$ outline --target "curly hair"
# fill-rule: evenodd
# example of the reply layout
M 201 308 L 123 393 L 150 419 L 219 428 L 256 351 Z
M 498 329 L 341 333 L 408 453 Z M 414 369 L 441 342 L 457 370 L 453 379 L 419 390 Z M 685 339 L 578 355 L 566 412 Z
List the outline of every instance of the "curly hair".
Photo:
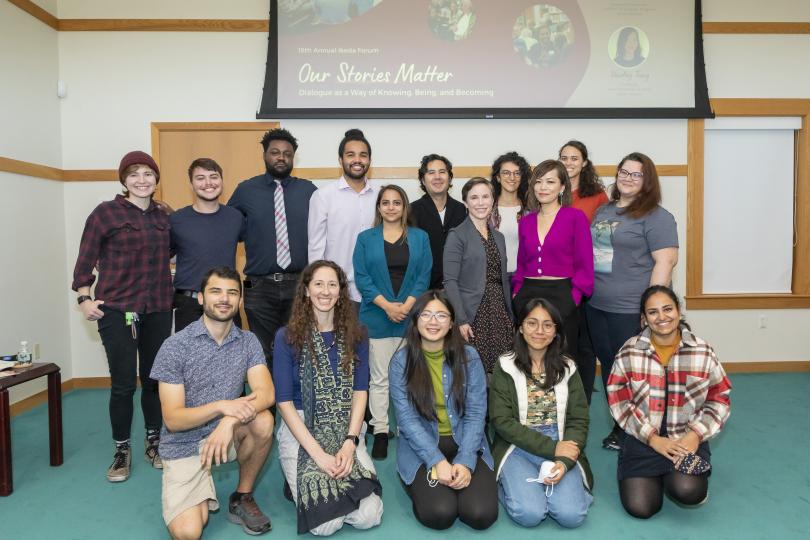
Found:
M 518 167 L 521 175 L 521 179 L 519 185 L 517 195 L 521 205 L 521 212 L 525 208 L 528 189 L 528 183 L 532 168 L 525 158 L 516 152 L 512 151 L 501 155 L 492 163 L 490 179 L 494 189 L 494 195 L 497 202 L 502 191 L 502 187 L 499 179 L 500 169 L 506 163 L 513 163 Z
M 584 143 L 577 140 L 570 140 L 561 147 L 558 154 L 561 158 L 562 151 L 567 147 L 572 147 L 579 151 L 583 164 L 580 174 L 578 191 L 581 198 L 587 198 L 605 192 L 605 187 L 602 181 L 596 172 L 594 167 L 589 157 L 587 148 Z
M 341 367 L 345 373 L 350 373 L 353 364 L 359 361 L 355 354 L 357 346 L 365 336 L 349 297 L 348 290 L 348 281 L 345 273 L 336 263 L 326 260 L 318 260 L 311 263 L 303 270 L 296 289 L 286 335 L 287 342 L 300 354 L 306 348 L 312 358 L 315 352 L 312 340 L 312 328 L 317 324 L 311 301 L 307 295 L 308 287 L 316 271 L 324 267 L 333 269 L 338 277 L 339 287 L 339 294 L 337 302 L 334 307 L 334 330 L 336 338 L 342 338 L 345 344 L 345 356 L 339 359 Z

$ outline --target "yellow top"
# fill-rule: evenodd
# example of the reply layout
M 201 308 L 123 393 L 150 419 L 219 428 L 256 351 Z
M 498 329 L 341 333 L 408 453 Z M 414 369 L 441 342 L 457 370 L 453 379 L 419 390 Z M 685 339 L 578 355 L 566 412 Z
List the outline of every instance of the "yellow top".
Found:
M 653 335 L 652 342 L 659 360 L 662 366 L 667 367 L 670 360 L 677 349 L 680 342 L 680 331 L 678 331 L 678 336 L 671 345 L 664 345 L 659 343 Z

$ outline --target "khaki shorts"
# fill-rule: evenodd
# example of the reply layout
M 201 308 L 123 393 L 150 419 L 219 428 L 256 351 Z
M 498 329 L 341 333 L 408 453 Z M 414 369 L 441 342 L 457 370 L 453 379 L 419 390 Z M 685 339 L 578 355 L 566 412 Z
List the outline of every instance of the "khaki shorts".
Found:
M 198 449 L 198 454 L 184 458 L 176 459 L 165 459 L 163 463 L 162 486 L 162 510 L 164 521 L 167 525 L 186 510 L 207 501 L 209 512 L 217 511 L 220 506 L 218 501 L 212 476 L 210 470 L 203 469 Z M 229 448 L 227 457 L 229 462 L 236 460 L 236 450 L 233 444 Z M 206 440 L 202 440 L 199 445 L 200 450 Z

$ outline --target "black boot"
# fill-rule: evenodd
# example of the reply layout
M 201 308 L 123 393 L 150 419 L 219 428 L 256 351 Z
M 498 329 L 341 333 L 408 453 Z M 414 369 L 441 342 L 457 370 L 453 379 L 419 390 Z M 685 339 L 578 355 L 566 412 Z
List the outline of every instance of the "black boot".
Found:
M 374 436 L 374 442 L 371 454 L 371 458 L 378 460 L 382 460 L 387 458 L 388 450 L 388 433 L 376 433 Z

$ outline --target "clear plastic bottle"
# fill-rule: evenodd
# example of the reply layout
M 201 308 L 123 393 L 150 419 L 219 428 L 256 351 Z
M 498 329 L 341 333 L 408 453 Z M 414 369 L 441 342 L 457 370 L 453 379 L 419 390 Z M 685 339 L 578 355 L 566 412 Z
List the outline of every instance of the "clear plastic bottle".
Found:
M 17 361 L 22 364 L 28 364 L 32 363 L 32 355 L 28 348 L 28 341 L 21 341 L 19 350 L 17 356 Z

